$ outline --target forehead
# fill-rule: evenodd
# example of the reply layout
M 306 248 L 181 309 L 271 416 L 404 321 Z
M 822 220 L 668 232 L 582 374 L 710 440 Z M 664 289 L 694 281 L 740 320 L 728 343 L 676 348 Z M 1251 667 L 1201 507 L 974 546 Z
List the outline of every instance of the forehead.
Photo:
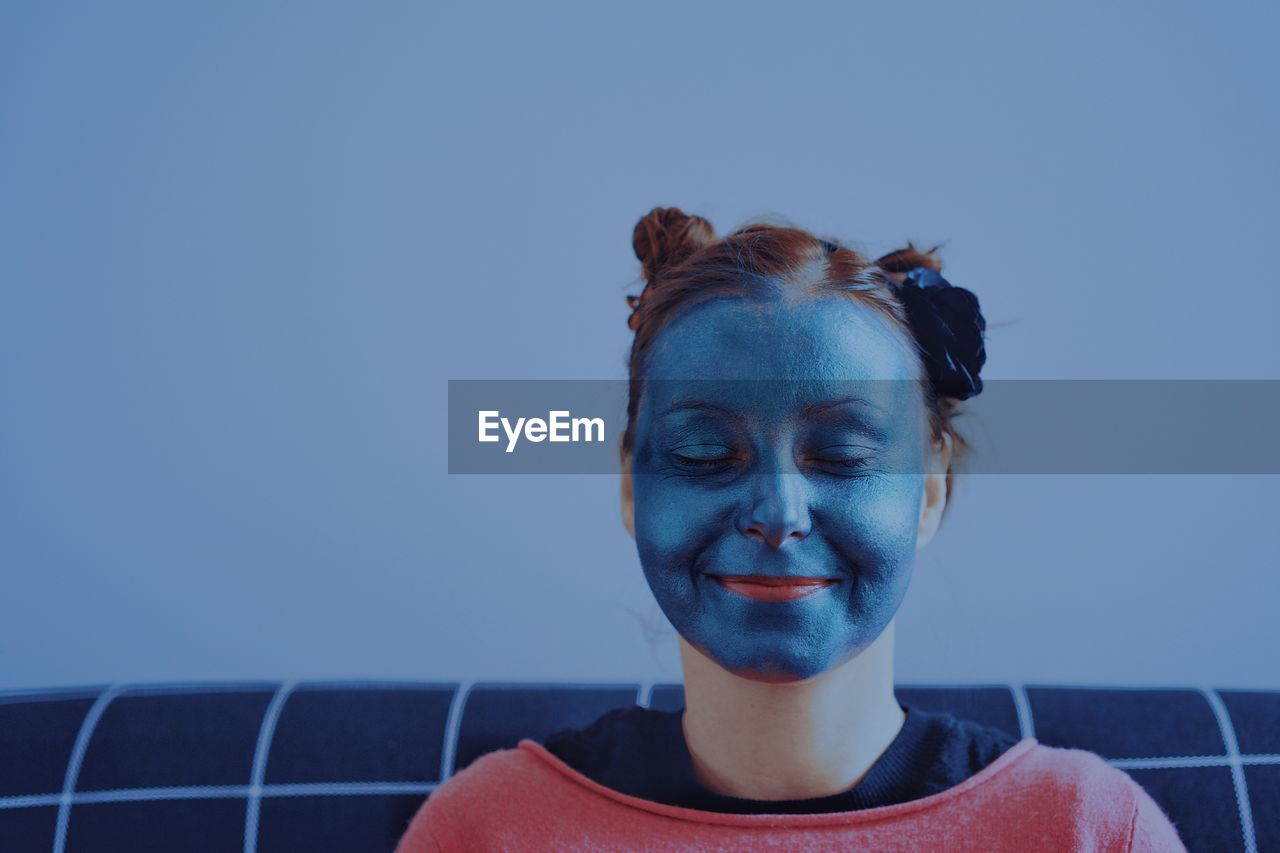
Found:
M 650 353 L 645 378 L 655 380 L 689 379 L 760 380 L 916 380 L 919 368 L 906 340 L 881 313 L 848 297 L 833 295 L 795 303 L 769 299 L 717 298 L 694 307 L 661 331 Z
M 795 407 L 831 399 L 853 396 L 890 411 L 917 404 L 920 365 L 909 341 L 878 311 L 849 297 L 835 294 L 804 300 L 717 298 L 693 307 L 661 332 L 649 355 L 645 373 L 647 392 L 660 407 L 684 398 L 737 400 L 757 409 L 764 403 Z

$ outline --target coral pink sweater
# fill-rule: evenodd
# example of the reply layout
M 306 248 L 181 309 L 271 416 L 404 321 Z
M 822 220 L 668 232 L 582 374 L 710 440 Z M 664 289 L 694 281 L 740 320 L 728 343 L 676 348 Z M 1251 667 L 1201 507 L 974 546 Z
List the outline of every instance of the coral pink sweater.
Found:
M 395 853 L 450 853 L 454 851 L 643 849 L 647 850 L 828 849 L 838 846 L 883 851 L 956 850 L 1009 851 L 1186 851 L 1165 813 L 1133 779 L 1091 752 L 1045 746 L 1028 737 L 974 775 L 950 789 L 906 803 L 854 811 L 817 814 L 724 814 L 666 805 L 617 792 L 576 771 L 532 739 L 521 740 L 517 747 L 488 753 L 443 783 L 417 811 Z

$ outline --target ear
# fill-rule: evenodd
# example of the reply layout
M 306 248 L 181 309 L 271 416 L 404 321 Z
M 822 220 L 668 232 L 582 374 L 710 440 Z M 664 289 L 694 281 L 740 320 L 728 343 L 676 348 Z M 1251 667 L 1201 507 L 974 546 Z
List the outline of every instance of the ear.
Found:
M 634 500 L 631 470 L 631 455 L 623 451 L 621 455 L 622 470 L 620 494 L 621 500 L 621 512 L 623 524 L 631 537 L 635 538 L 634 515 Z
M 949 434 L 944 433 L 941 447 L 936 447 L 930 455 L 924 480 L 924 488 L 918 525 L 917 550 L 921 549 L 932 539 L 940 524 L 947 498 L 946 475 L 952 452 L 952 440 Z

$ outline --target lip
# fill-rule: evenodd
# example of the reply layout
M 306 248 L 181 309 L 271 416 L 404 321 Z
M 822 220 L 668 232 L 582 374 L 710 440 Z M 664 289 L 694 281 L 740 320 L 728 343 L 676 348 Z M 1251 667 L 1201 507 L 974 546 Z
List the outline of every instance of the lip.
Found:
M 810 596 L 839 583 L 838 579 L 814 577 L 748 575 L 708 575 L 724 589 L 752 600 L 770 602 L 794 600 Z

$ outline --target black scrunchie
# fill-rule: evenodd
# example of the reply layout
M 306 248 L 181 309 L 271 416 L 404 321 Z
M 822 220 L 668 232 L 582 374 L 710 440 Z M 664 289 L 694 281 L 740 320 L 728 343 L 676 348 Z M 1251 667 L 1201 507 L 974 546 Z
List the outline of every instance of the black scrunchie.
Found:
M 984 342 L 985 324 L 976 295 L 966 289 L 953 286 L 936 271 L 925 267 L 916 267 L 907 272 L 904 282 L 894 285 L 894 290 L 906 307 L 912 330 L 924 353 L 926 365 L 932 383 L 938 394 L 963 400 L 981 393 L 983 385 L 980 373 L 986 359 Z

